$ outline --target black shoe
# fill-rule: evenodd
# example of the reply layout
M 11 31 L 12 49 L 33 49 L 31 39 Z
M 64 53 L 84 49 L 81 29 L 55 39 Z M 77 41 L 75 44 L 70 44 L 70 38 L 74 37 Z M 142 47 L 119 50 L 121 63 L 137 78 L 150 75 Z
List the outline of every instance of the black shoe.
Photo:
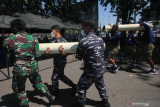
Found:
M 85 104 L 78 104 L 80 105 L 76 107 L 85 107 Z
M 55 97 L 52 96 L 48 90 L 45 94 L 46 97 L 49 101 L 49 105 L 52 105 L 54 101 Z
M 109 100 L 101 100 L 103 101 L 98 101 L 98 107 L 111 107 L 111 104 L 107 101 Z
M 76 107 L 85 107 L 85 104 L 86 103 L 77 101 L 73 103 L 73 106 Z
M 106 104 L 104 104 L 104 107 L 111 107 L 111 104 L 109 102 Z

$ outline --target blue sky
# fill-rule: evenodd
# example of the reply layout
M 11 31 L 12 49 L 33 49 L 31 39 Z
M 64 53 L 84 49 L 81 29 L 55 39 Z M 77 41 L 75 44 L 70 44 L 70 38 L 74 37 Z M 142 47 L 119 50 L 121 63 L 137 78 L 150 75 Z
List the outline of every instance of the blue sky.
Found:
M 99 17 L 99 25 L 101 22 L 101 26 L 103 26 L 109 24 L 115 24 L 116 23 L 116 19 L 117 19 L 114 15 L 113 17 L 113 13 L 109 13 L 110 9 L 110 7 L 112 6 L 108 5 L 106 10 L 104 12 L 105 7 L 101 7 L 103 6 L 99 4 L 101 3 L 98 3 L 98 7 Z
M 99 13 L 98 14 L 99 18 L 98 16 L 99 20 L 99 27 L 101 22 L 101 27 L 105 26 L 103 25 L 112 24 L 116 24 L 116 19 L 117 19 L 114 15 L 113 17 L 113 13 L 109 13 L 111 7 L 112 6 L 108 5 L 106 10 L 104 12 L 105 7 L 102 7 L 102 4 L 101 6 L 99 1 L 98 6 L 98 11 Z M 140 19 L 140 15 L 138 15 L 136 19 L 138 21 Z

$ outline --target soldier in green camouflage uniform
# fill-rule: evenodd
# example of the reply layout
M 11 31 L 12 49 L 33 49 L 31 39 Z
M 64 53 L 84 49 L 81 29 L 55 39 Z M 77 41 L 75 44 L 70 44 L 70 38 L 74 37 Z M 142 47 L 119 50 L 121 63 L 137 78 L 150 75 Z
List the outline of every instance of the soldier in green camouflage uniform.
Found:
M 53 99 L 47 87 L 43 84 L 40 76 L 38 73 L 39 71 L 37 59 L 39 56 L 39 42 L 34 38 L 25 32 L 25 25 L 24 21 L 20 19 L 16 19 L 11 22 L 11 30 L 13 31 L 14 35 L 11 36 L 5 40 L 4 41 L 4 48 L 7 53 L 7 57 L 10 58 L 11 54 L 14 60 L 13 75 L 12 84 L 12 88 L 15 93 L 17 93 L 17 97 L 19 100 L 20 106 L 27 107 L 29 107 L 28 103 L 28 99 L 25 90 L 25 83 L 27 78 L 29 78 L 29 79 L 33 85 L 33 86 L 36 90 L 41 92 L 42 94 L 46 96 L 49 101 L 49 105 L 53 103 Z

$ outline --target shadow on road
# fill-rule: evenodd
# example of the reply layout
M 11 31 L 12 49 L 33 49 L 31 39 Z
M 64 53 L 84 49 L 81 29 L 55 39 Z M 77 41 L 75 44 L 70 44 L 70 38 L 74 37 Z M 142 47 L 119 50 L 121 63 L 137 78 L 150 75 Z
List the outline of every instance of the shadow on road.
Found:
M 67 88 L 69 89 L 60 89 L 60 93 L 59 97 L 58 97 L 54 100 L 54 104 L 51 106 L 55 106 L 58 105 L 64 107 L 75 107 L 74 102 L 77 97 L 76 97 L 72 95 L 72 91 L 71 88 Z M 18 99 L 16 98 L 16 94 L 14 93 L 10 94 L 8 94 L 1 97 L 2 100 L 4 100 L 0 102 L 0 106 L 11 107 L 19 107 L 18 103 Z M 39 94 L 38 92 L 32 91 L 26 91 L 27 93 L 28 98 L 30 102 L 40 104 L 38 105 L 43 105 L 47 107 L 49 106 L 48 104 L 48 100 L 46 103 L 43 99 L 35 97 L 38 96 L 44 97 L 44 96 Z M 97 105 L 96 101 L 89 99 L 88 100 L 87 98 L 86 105 L 95 106 Z M 52 89 L 49 87 L 52 87 L 48 85 L 49 89 Z
M 75 102 L 77 98 L 78 97 L 73 96 L 72 93 L 72 89 L 70 88 L 66 89 L 60 89 L 59 91 L 60 95 L 55 99 L 54 103 L 55 107 L 57 105 L 59 105 L 63 107 L 77 107 L 75 106 Z M 97 101 L 95 101 L 90 99 L 86 99 L 86 105 L 95 106 L 97 105 Z M 47 85 L 47 88 L 48 86 L 50 93 L 52 90 L 52 86 L 51 85 Z
M 149 75 L 149 71 L 146 71 L 146 69 L 144 69 L 145 67 L 144 68 L 145 64 L 141 63 L 138 64 L 140 65 L 134 68 L 130 66 L 125 67 L 121 66 L 120 69 L 122 71 L 128 72 L 131 73 L 135 73 L 140 79 L 145 81 L 149 81 L 152 77 L 153 76 Z M 147 74 L 148 74 L 148 75 L 147 76 Z
M 142 80 L 147 81 L 151 80 L 151 79 L 153 76 L 149 74 L 149 70 L 148 72 L 146 68 L 148 68 L 146 67 L 150 68 L 149 64 L 143 60 L 139 63 L 138 64 L 136 67 L 132 67 L 131 64 L 131 63 L 130 59 L 128 59 L 126 58 L 125 60 L 121 61 L 117 61 L 117 64 L 119 65 L 120 69 L 118 70 L 124 72 L 129 73 L 133 73 L 138 76 L 138 78 Z M 111 69 L 111 67 L 106 67 L 106 72 L 109 72 L 109 69 Z M 106 62 L 109 63 L 111 62 Z
M 18 101 L 16 97 L 16 94 L 14 93 L 10 94 L 8 94 L 1 97 L 2 100 L 4 100 L 0 102 L 0 107 L 2 106 L 9 107 L 18 107 Z
M 1 97 L 2 100 L 4 100 L 0 102 L 0 107 L 2 106 L 9 107 L 19 107 L 18 100 L 15 93 L 11 93 L 13 94 L 8 94 Z M 29 103 L 31 102 L 40 104 L 41 105 L 48 106 L 48 103 L 47 102 L 43 101 L 43 99 L 36 98 L 35 96 L 40 96 L 39 93 L 38 93 L 34 91 L 26 91 L 28 98 L 30 102 Z
M 150 84 L 152 83 L 148 83 L 149 85 L 160 88 L 160 83 L 158 82 L 153 84 L 154 83 Z

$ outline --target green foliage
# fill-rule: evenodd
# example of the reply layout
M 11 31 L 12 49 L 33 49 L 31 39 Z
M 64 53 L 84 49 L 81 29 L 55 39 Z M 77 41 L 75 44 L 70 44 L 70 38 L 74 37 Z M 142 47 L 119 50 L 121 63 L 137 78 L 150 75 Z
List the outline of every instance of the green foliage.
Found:
M 74 16 L 73 4 L 77 3 L 77 0 L 0 0 L 0 15 L 11 15 L 17 12 L 22 13 L 31 13 L 37 15 L 51 16 L 55 16 L 61 18 L 65 20 L 67 20 L 71 17 L 69 16 L 72 15 Z
M 42 12 L 42 0 L 1 0 L 0 3 L 0 8 L 1 6 L 0 11 L 0 15 L 12 15 L 12 14 L 17 12 L 22 13 L 29 13 L 38 14 L 42 14 L 43 10 Z
M 0 15 L 12 15 L 17 12 L 22 13 L 31 13 L 36 15 L 51 16 L 55 16 L 62 19 L 62 20 L 67 21 L 74 21 L 75 23 L 80 22 L 79 18 L 79 14 L 75 14 L 76 6 L 78 6 L 73 4 L 80 4 L 79 7 L 79 8 L 84 10 L 84 11 L 88 9 L 93 2 L 97 2 L 97 0 L 92 0 L 92 3 L 91 0 L 0 0 Z M 80 3 L 80 1 L 85 1 L 82 3 Z
M 111 6 L 111 7 L 110 11 L 116 14 L 120 21 L 121 20 L 122 20 L 122 24 L 132 23 L 130 22 L 133 20 L 135 20 L 136 15 L 140 14 L 140 10 L 141 10 L 147 7 L 147 6 L 149 2 L 149 0 L 99 0 L 101 4 L 102 5 L 107 8 L 108 4 L 112 5 Z M 134 16 L 135 14 L 135 18 Z

